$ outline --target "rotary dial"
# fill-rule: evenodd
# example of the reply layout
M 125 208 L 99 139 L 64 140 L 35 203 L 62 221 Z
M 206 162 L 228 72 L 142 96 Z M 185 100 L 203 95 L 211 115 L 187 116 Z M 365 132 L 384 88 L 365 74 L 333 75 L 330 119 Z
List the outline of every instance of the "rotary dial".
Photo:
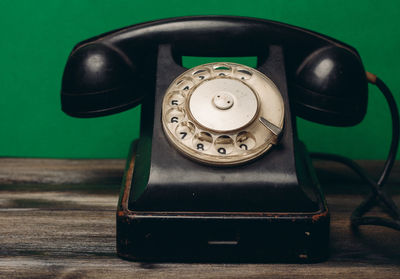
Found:
M 272 81 L 264 75 L 252 68 L 243 65 L 232 63 L 212 63 L 195 67 L 185 72 L 175 79 L 165 93 L 162 106 L 162 119 L 164 131 L 169 141 L 180 151 L 192 159 L 211 165 L 235 165 L 252 160 L 264 153 L 277 143 L 283 128 L 284 120 L 284 105 L 282 97 L 278 89 Z

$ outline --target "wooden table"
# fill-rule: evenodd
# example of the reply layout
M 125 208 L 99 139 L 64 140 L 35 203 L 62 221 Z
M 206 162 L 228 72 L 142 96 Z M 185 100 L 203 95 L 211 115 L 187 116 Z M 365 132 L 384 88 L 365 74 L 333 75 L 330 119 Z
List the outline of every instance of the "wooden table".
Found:
M 349 227 L 349 217 L 351 212 L 369 191 L 352 172 L 337 164 L 316 162 L 317 170 L 331 210 L 331 258 L 326 262 L 314 264 L 220 264 L 148 263 L 131 262 L 119 259 L 115 251 L 115 212 L 124 165 L 124 160 L 64 160 L 42 159 L 22 159 L 2 158 L 0 162 L 0 278 L 44 278 L 48 277 L 67 278 L 239 278 L 368 278 L 400 278 L 400 232 L 385 228 L 370 226 L 362 227 L 359 234 L 353 234 Z M 399 205 L 400 202 L 400 164 L 397 164 L 389 182 L 388 188 Z M 369 161 L 360 163 L 376 176 L 381 166 L 381 162 Z M 373 214 L 382 214 L 377 209 Z

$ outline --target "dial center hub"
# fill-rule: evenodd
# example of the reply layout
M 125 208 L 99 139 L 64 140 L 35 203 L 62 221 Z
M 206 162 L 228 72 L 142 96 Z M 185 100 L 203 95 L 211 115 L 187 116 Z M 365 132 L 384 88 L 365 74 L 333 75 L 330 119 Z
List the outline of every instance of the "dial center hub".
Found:
M 222 91 L 223 92 L 219 92 L 214 96 L 213 101 L 214 105 L 219 109 L 224 110 L 229 109 L 233 106 L 234 102 L 234 99 L 232 95 L 228 92 Z

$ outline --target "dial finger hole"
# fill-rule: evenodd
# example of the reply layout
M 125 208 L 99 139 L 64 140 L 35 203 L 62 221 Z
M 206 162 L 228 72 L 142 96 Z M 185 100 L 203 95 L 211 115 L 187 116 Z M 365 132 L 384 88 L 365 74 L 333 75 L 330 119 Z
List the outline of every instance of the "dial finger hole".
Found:
M 180 140 L 184 140 L 191 139 L 193 136 L 195 131 L 195 127 L 194 124 L 188 121 L 184 121 L 179 124 L 176 129 L 176 135 Z
M 210 71 L 207 69 L 200 69 L 196 71 L 193 74 L 194 78 L 197 80 L 202 80 L 206 79 L 210 77 Z
M 253 149 L 255 147 L 256 143 L 255 137 L 251 133 L 244 131 L 243 131 L 239 133 L 236 138 L 236 146 L 241 149 L 245 151 Z
M 180 108 L 174 108 L 176 109 L 171 109 L 167 112 L 166 116 L 166 120 L 167 122 L 172 124 L 181 122 L 184 118 L 185 114 L 184 110 Z
M 250 71 L 243 69 L 238 69 L 237 72 L 239 76 L 239 78 L 243 80 L 247 80 L 251 78 L 252 77 L 252 73 Z
M 196 134 L 193 139 L 193 145 L 196 150 L 201 151 L 205 151 L 209 149 L 212 144 L 213 139 L 211 135 L 212 134 L 210 134 L 206 132 L 201 132 L 197 134 Z
M 186 93 L 192 88 L 194 84 L 193 84 L 192 80 L 188 79 L 189 78 L 185 78 L 177 81 L 176 84 L 175 84 L 178 90 L 181 90 L 182 93 Z
M 217 76 L 225 76 L 231 74 L 232 70 L 232 69 L 229 65 L 225 64 L 218 64 L 213 67 L 214 71 Z
M 184 103 L 185 99 L 185 97 L 181 94 L 178 92 L 173 92 L 168 100 L 169 100 L 168 102 L 170 106 L 175 107 L 179 106 Z
M 232 152 L 234 148 L 234 142 L 232 138 L 226 135 L 222 135 L 224 136 L 219 136 L 215 141 L 214 146 L 217 152 L 222 155 L 226 155 Z

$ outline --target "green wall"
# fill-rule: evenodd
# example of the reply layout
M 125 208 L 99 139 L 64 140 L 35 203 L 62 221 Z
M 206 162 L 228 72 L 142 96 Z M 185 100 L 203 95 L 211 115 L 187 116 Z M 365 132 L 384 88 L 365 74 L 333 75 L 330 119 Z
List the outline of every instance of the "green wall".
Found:
M 61 112 L 59 95 L 62 73 L 68 55 L 75 43 L 106 31 L 145 21 L 178 16 L 208 14 L 238 15 L 264 18 L 284 22 L 320 32 L 343 41 L 357 48 L 368 71 L 378 74 L 390 87 L 400 102 L 400 23 L 400 1 L 337 0 L 333 1 L 309 0 L 268 0 L 256 1 L 230 0 L 211 1 L 207 0 L 195 1 L 133 1 L 67 0 L 15 1 L 1 0 L 0 5 L 0 132 L 0 156 L 86 158 L 125 158 L 131 140 L 139 136 L 139 108 L 111 116 L 92 119 L 79 119 L 68 117 Z M 383 159 L 386 155 L 391 134 L 388 110 L 383 98 L 375 88 L 370 86 L 368 115 L 359 126 L 347 128 L 334 128 L 299 120 L 300 135 L 312 151 L 334 152 L 358 159 Z

